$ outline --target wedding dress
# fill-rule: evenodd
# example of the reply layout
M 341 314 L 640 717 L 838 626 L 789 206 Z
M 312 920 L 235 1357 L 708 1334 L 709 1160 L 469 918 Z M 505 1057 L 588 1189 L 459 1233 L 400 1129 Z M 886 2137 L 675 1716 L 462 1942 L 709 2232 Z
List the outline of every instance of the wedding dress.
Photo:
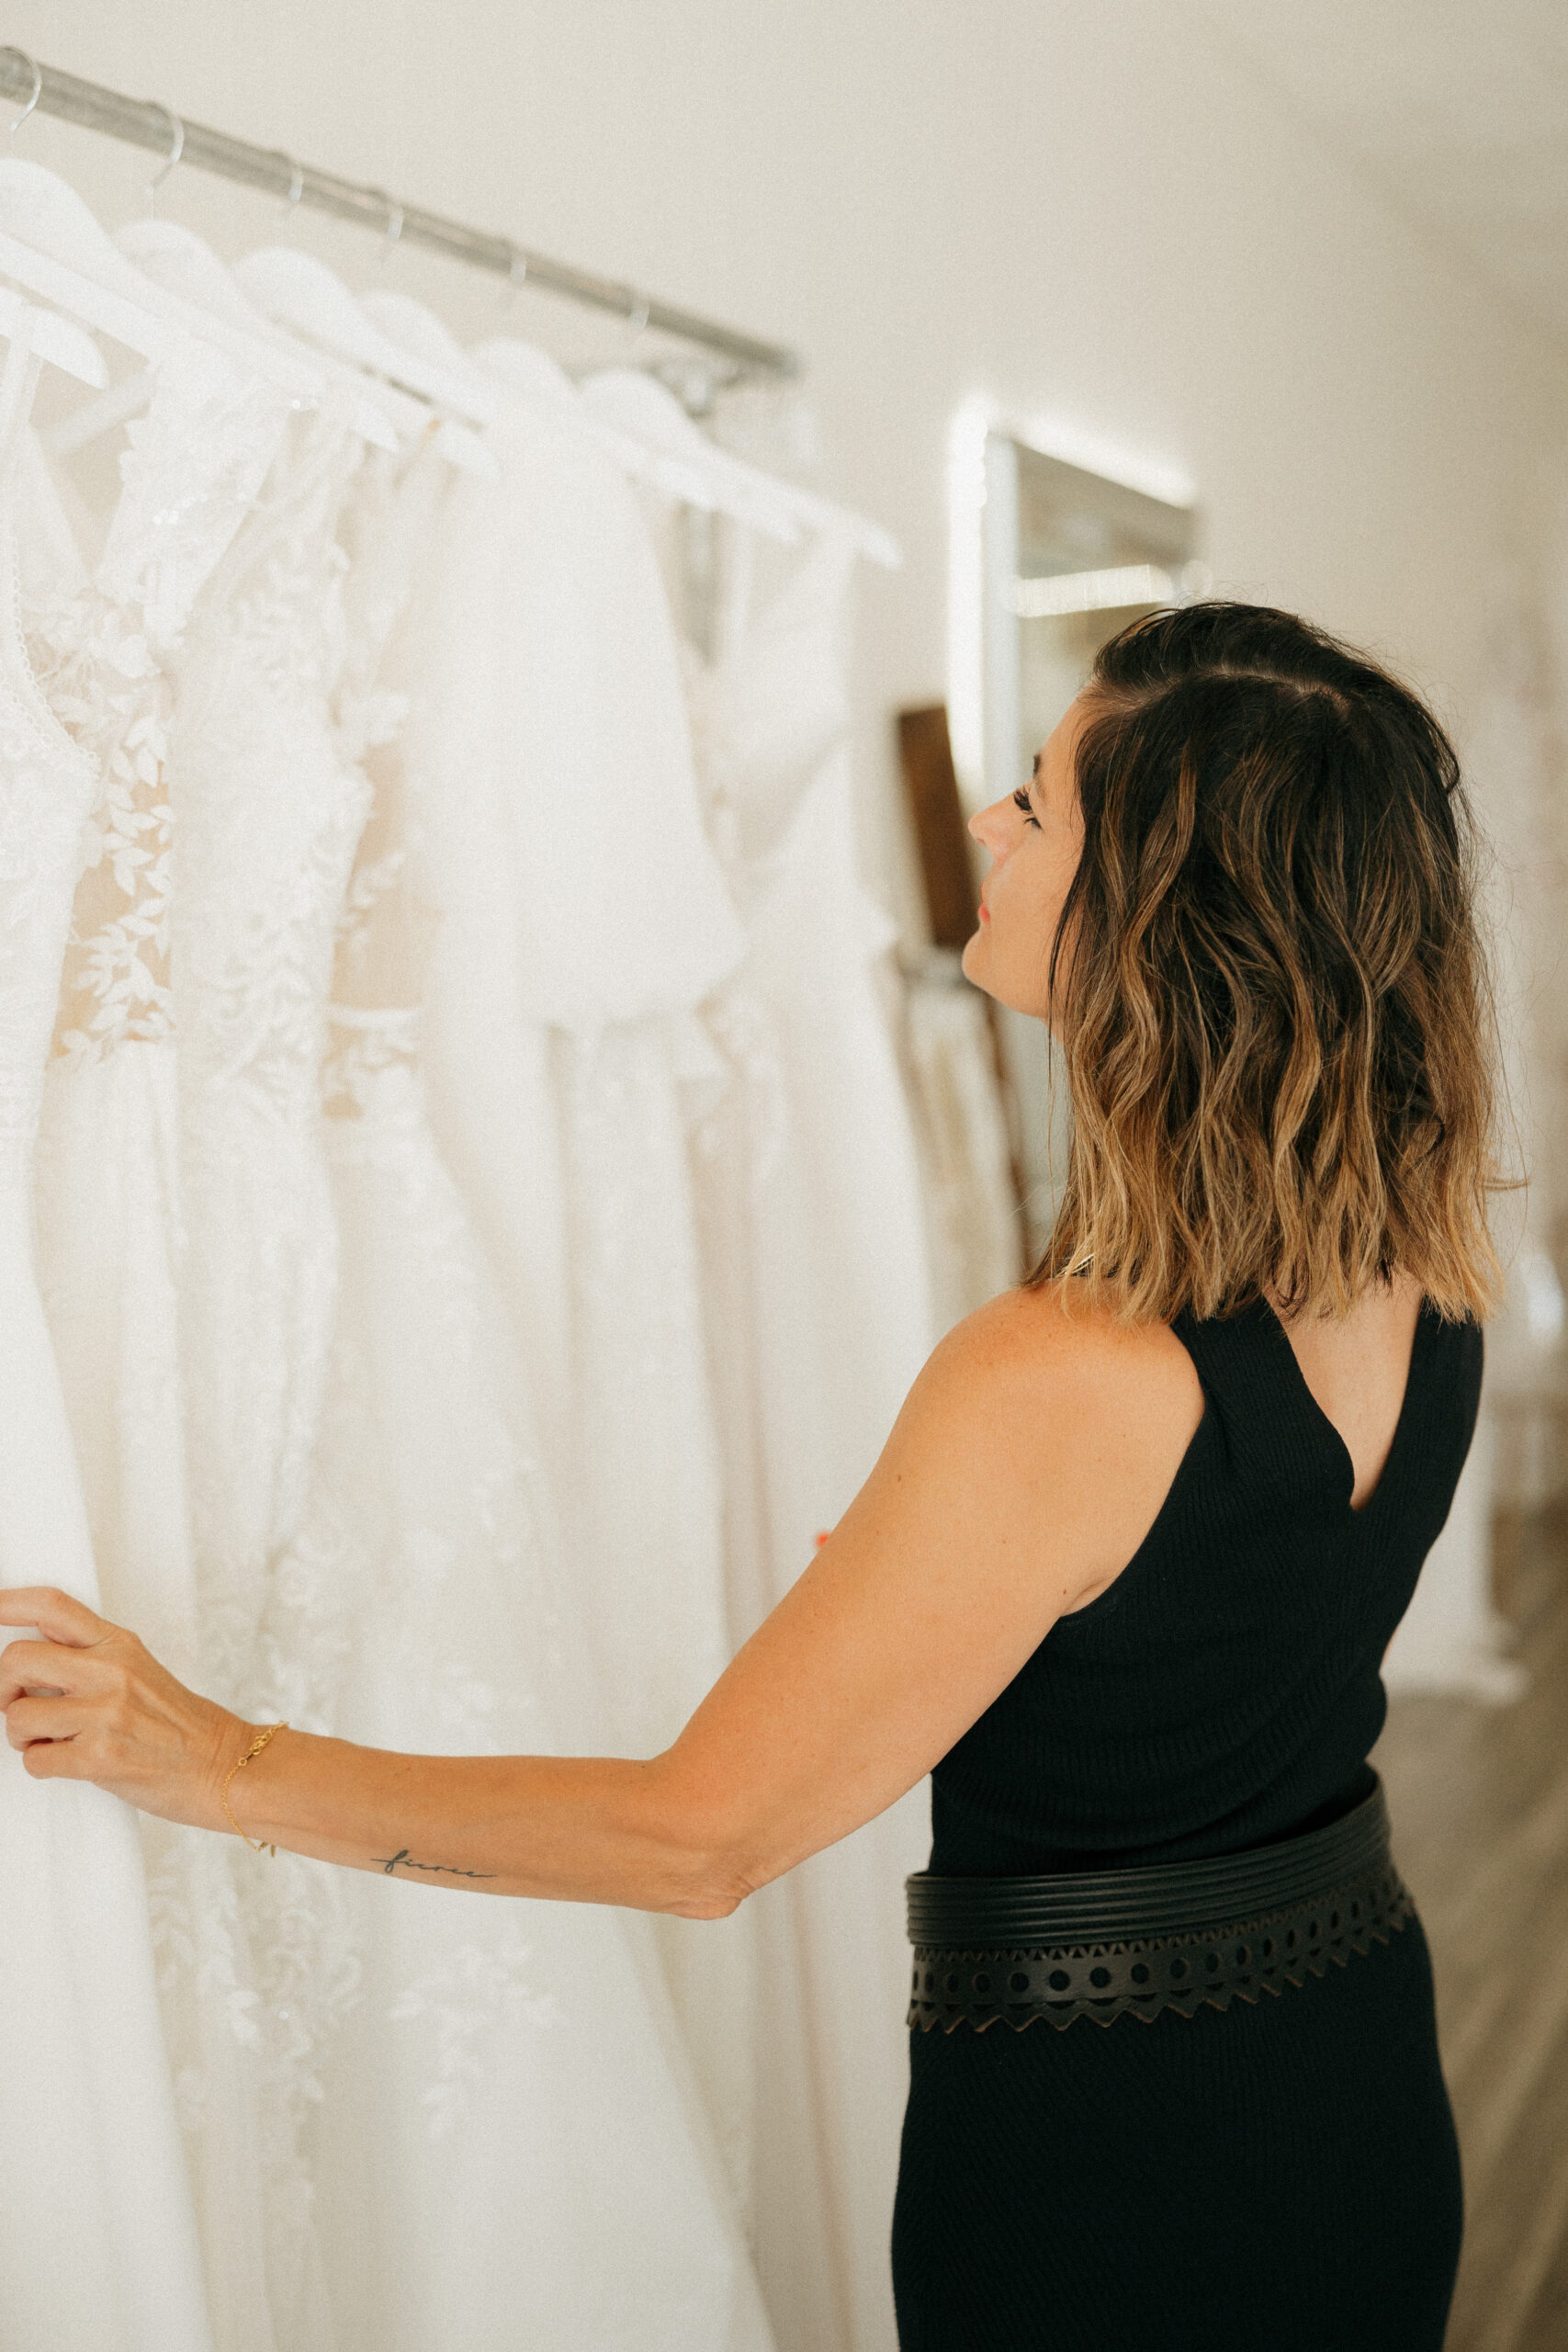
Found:
M 573 389 L 536 368 L 489 435 L 503 470 L 497 486 L 455 482 L 422 584 L 421 658 L 409 728 L 423 892 L 443 915 L 434 944 L 423 1034 L 436 1134 L 500 1279 L 525 1354 L 615 1750 L 650 1756 L 671 1741 L 732 1653 L 724 1558 L 724 1498 L 706 1354 L 689 1147 L 691 1120 L 724 1073 L 694 1009 L 745 947 L 702 826 L 671 622 L 635 493 L 572 413 Z M 753 1925 L 744 1911 L 725 1923 L 654 1920 L 638 1938 L 657 1945 L 742 2210 L 752 2092 Z
M 602 1741 L 600 1706 L 574 1622 L 573 1597 L 513 1335 L 429 1125 L 422 1066 L 420 999 L 434 917 L 413 883 L 402 696 L 386 686 L 420 651 L 421 615 L 412 616 L 377 677 L 378 660 L 446 485 L 426 458 L 399 471 L 373 454 L 346 510 L 348 654 L 337 705 L 339 753 L 363 764 L 376 793 L 339 929 L 325 1091 L 327 1147 L 342 1245 L 334 1338 L 308 1509 L 276 1575 L 265 1631 L 270 1710 L 355 1740 L 436 1753 L 559 1752 Z M 771 2341 L 747 2260 L 664 2052 L 666 2035 L 634 1964 L 623 1913 L 594 1905 L 521 1904 L 366 1874 L 342 1882 L 357 1973 L 357 2001 L 326 2053 L 310 2154 L 338 2346 L 347 2352 L 506 2352 L 518 2343 L 581 2352 L 764 2352 Z
M 259 1637 L 282 1554 L 304 1511 L 334 1311 L 337 1239 L 319 1100 L 335 927 L 368 799 L 365 778 L 337 754 L 333 704 L 345 650 L 338 520 L 364 454 L 349 392 L 333 392 L 317 411 L 294 413 L 245 516 L 205 584 L 175 659 L 169 780 L 176 864 L 170 922 L 182 1244 L 176 1278 L 185 1445 L 204 1687 L 249 1716 L 262 1714 L 266 1696 Z M 165 1941 L 198 1955 L 198 1985 L 249 2048 L 255 2116 L 240 2196 L 217 2150 L 206 2150 L 198 2171 L 227 2235 L 214 2257 L 228 2294 L 225 2342 L 281 2352 L 335 2352 L 335 2333 L 306 2143 L 328 2047 L 356 1994 L 354 1952 L 337 1874 L 298 1855 L 257 1860 L 231 1846 L 223 1854 L 235 1894 L 217 1916 L 233 1951 L 199 1960 L 215 1933 L 195 1866 L 162 1887 Z M 217 2051 L 191 2052 L 193 2111 L 211 2115 Z
M 40 557 L 28 606 L 29 638 L 57 711 L 99 757 L 104 780 L 80 887 L 44 1110 L 39 1193 L 46 1293 L 82 1459 L 107 1607 L 188 1682 L 243 1704 L 239 1660 L 217 1644 L 192 1521 L 186 1423 L 191 1370 L 181 1318 L 190 1201 L 181 1148 L 173 876 L 189 874 L 172 782 L 181 642 L 286 440 L 290 409 L 276 392 L 200 348 L 161 369 L 146 417 L 130 426 L 119 494 L 106 518 L 65 480 L 31 476 Z M 311 2352 L 295 2286 L 303 2197 L 281 2148 L 279 2065 L 265 2064 L 276 2033 L 242 1896 L 254 1864 L 229 1841 L 146 1820 L 142 1826 L 165 2026 L 186 2141 L 217 2352 Z M 71 537 L 71 518 L 104 543 L 90 574 Z
M 849 745 L 847 654 L 853 548 L 829 533 L 795 557 L 732 533 L 713 662 L 687 660 L 696 740 L 713 831 L 750 937 L 747 959 L 711 1000 L 706 1019 L 736 1077 L 705 1131 L 705 1225 L 716 1348 L 729 1366 L 721 1383 L 732 1485 L 761 1482 L 762 1526 L 754 1537 L 752 1621 L 783 1596 L 868 1476 L 906 1394 L 937 1337 L 919 1164 L 877 966 L 894 933 L 858 880 Z M 801 2038 L 813 2055 L 808 2098 L 775 2077 L 760 2103 L 758 2167 L 795 2190 L 759 2199 L 758 2259 L 783 2344 L 804 2352 L 827 2344 L 879 2352 L 896 2342 L 886 2254 L 908 2067 L 902 2013 L 902 1882 L 928 1844 L 923 1791 L 915 1791 L 877 1820 L 754 1897 L 774 1981 L 770 2010 L 785 2002 L 777 1980 L 793 1952 Z M 782 576 L 763 594 L 756 573 L 766 561 Z
M 31 1783 L 9 1749 L 0 1760 L 0 1879 L 6 1893 L 0 1948 L 0 2070 L 6 2124 L 0 2143 L 0 2337 L 6 2352 L 209 2352 L 209 2333 L 195 2225 L 157 2003 L 141 1860 L 130 1811 L 89 1786 Z M 17 546 L 24 508 L 37 509 L 18 488 L 32 375 L 19 323 L 0 383 L 1 525 L 8 543 L 0 573 L 10 605 L 0 639 L 0 1420 L 6 1457 L 0 1480 L 0 1581 L 58 1583 L 95 1607 L 102 1605 L 61 1379 L 34 1273 L 32 1161 L 86 821 L 101 793 L 96 747 L 69 733 L 28 662 L 18 596 L 27 548 Z M 110 622 L 118 560 L 132 548 L 139 561 L 155 550 L 160 517 L 135 467 L 128 469 L 123 531 L 111 533 L 101 580 L 83 592 L 133 674 L 142 664 Z M 156 420 L 187 426 L 205 392 L 199 354 L 175 350 L 160 380 Z
M 363 786 L 333 759 L 322 671 L 332 684 L 335 514 L 361 451 L 335 408 L 306 416 L 207 353 L 205 395 L 175 411 L 160 379 L 147 420 L 132 429 L 126 484 L 92 588 L 43 602 L 30 616 L 58 704 L 100 749 L 108 788 L 82 890 L 45 1122 L 44 1260 L 112 1608 L 186 1679 L 244 1709 L 272 1554 L 303 1487 L 332 1306 L 333 1225 L 320 1149 L 317 1080 L 333 922 L 362 812 Z M 299 2134 L 316 2092 L 315 2055 L 353 1988 L 332 1888 L 292 1856 L 267 1880 L 227 1840 L 146 1824 L 161 1980 L 220 2352 L 330 2352 L 332 2336 Z M 156 518 L 144 549 L 126 517 Z

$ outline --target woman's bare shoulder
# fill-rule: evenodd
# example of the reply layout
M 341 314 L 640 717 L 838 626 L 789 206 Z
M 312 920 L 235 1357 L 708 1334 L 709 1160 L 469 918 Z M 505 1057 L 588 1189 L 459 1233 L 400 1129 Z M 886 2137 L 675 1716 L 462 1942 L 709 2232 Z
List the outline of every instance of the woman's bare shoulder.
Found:
M 1027 1376 L 1032 1373 L 1050 1382 L 1067 1374 L 1097 1380 L 1137 1382 L 1148 1373 L 1173 1372 L 1180 1385 L 1183 1366 L 1191 1373 L 1191 1358 L 1174 1332 L 1164 1323 L 1122 1324 L 1109 1308 L 1066 1297 L 1055 1283 L 1037 1288 L 1020 1285 L 1002 1293 L 956 1324 L 936 1351 L 975 1368 L 994 1368 L 1000 1376 Z
M 1203 1394 L 1192 1359 L 1176 1334 L 1164 1323 L 1122 1325 L 1109 1312 L 1075 1298 L 1069 1306 L 1054 1288 L 1018 1288 L 1003 1294 L 953 1327 L 926 1368 L 933 1405 L 958 1442 L 998 1442 L 1009 1483 L 1017 1479 L 1025 1509 L 1034 1512 L 1062 1580 L 1086 1600 L 1104 1589 L 1136 1551 L 1156 1515 L 1203 1417 Z

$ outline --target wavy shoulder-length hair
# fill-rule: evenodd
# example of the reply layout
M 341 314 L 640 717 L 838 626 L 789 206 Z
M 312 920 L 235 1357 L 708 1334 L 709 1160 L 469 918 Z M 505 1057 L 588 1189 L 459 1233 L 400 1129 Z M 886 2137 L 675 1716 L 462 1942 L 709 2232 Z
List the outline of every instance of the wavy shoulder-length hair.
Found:
M 1084 848 L 1049 949 L 1054 1035 L 1065 1064 L 1072 1116 L 1066 1174 L 1048 1244 L 1028 1283 L 1108 1306 L 1122 1323 L 1232 1314 L 1267 1292 L 1283 1313 L 1345 1314 L 1369 1284 L 1408 1272 L 1445 1317 L 1487 1317 L 1502 1303 L 1502 1271 L 1488 1228 L 1488 1194 L 1525 1181 L 1500 1172 L 1494 1151 L 1503 1091 L 1491 967 L 1475 910 L 1480 842 L 1450 739 L 1421 700 L 1376 664 L 1303 620 L 1269 607 L 1214 601 L 1142 618 L 1107 643 L 1093 665 L 1076 762 Z

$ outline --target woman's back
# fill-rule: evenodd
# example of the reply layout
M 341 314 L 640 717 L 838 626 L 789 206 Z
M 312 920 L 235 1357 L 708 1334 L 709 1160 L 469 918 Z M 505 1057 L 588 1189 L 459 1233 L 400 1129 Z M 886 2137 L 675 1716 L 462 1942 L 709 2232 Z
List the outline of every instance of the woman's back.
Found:
M 1365 1760 L 1383 1721 L 1381 1658 L 1448 1511 L 1475 1421 L 1483 1359 L 1482 1329 L 1473 1320 L 1446 1321 L 1409 1284 L 1364 1295 L 1343 1325 L 1303 1321 L 1292 1336 L 1263 1299 L 1228 1318 L 1197 1319 L 1184 1310 L 1170 1326 L 1201 1385 L 1201 1406 L 1174 1371 L 1162 1332 L 1128 1358 L 1118 1378 L 1122 1426 L 1106 1457 L 1081 1465 L 1078 1510 L 1112 1527 L 1128 1507 L 1115 1485 L 1164 1486 L 1164 1498 L 1122 1570 L 1082 1607 L 1066 1615 L 933 1773 L 933 1872 L 946 1876 L 1031 1874 L 1207 1857 L 1271 1841 L 1343 1813 L 1371 1786 Z M 1130 1456 L 1126 1480 L 1114 1478 L 1117 1442 Z

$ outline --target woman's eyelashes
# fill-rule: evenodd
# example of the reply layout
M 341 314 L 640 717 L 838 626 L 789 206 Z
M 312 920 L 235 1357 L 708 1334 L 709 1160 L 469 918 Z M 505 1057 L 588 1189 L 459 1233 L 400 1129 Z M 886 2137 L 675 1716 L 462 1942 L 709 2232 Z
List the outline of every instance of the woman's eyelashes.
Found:
M 1011 797 L 1014 804 L 1025 817 L 1026 820 L 1039 829 L 1039 820 L 1033 812 L 1027 786 L 1019 786 Z

